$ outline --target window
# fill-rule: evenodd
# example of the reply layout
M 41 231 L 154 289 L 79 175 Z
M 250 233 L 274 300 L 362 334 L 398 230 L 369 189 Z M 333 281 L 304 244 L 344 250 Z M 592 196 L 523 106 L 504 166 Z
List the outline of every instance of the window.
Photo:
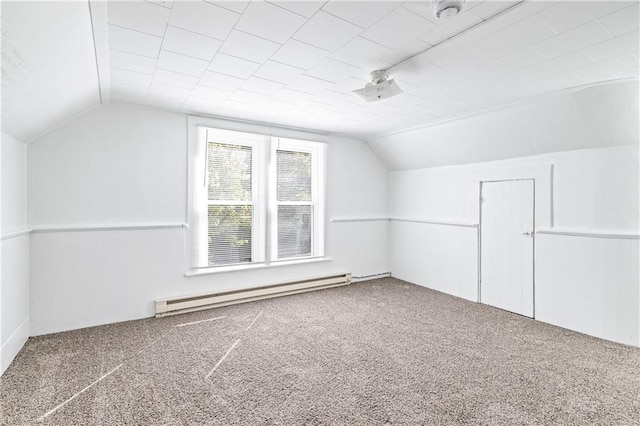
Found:
M 192 196 L 191 224 L 192 228 L 192 245 L 191 268 L 208 268 L 314 258 L 324 255 L 324 143 L 272 137 L 254 134 L 216 129 L 200 126 L 198 130 L 198 153 L 191 162 Z

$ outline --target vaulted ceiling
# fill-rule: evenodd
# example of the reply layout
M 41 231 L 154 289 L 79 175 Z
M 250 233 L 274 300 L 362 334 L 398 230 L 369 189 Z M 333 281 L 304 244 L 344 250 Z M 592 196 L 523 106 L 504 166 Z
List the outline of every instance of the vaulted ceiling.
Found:
M 213 115 L 331 132 L 366 138 L 484 110 L 561 89 L 615 79 L 638 78 L 638 40 L 639 14 L 637 1 L 466 1 L 462 14 L 446 22 L 433 17 L 432 1 L 192 1 L 152 0 L 91 2 L 2 2 L 2 130 L 26 142 L 101 102 L 131 102 L 180 112 Z M 370 71 L 387 68 L 404 93 L 376 103 L 366 103 L 351 92 L 366 85 Z

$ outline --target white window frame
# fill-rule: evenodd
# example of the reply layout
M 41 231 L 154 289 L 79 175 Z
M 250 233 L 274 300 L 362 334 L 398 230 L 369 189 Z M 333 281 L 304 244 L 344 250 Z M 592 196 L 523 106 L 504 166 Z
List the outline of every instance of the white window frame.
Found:
M 324 196 L 325 192 L 323 174 L 323 166 L 325 162 L 323 145 L 315 142 L 283 138 L 272 138 L 271 145 L 270 190 L 270 200 L 269 213 L 274 216 L 270 221 L 270 229 L 269 252 L 271 261 L 293 260 L 319 256 L 324 256 L 324 227 L 325 221 Z M 313 212 L 311 254 L 303 256 L 278 259 L 278 225 L 277 214 L 279 205 L 311 205 Z M 278 150 L 307 153 L 311 154 L 312 182 L 311 192 L 313 197 L 310 202 L 278 202 L 277 197 L 277 181 L 276 158 Z
M 187 168 L 187 220 L 189 224 L 185 259 L 186 265 L 186 276 L 233 271 L 327 260 L 325 256 L 325 237 L 326 162 L 326 136 L 292 129 L 271 128 L 251 123 L 237 123 L 224 120 L 204 117 L 190 116 L 188 120 L 188 134 L 189 144 Z M 252 196 L 254 201 L 252 235 L 252 262 L 231 265 L 209 266 L 207 240 L 202 233 L 206 233 L 207 219 L 207 209 L 202 207 L 209 204 L 206 188 L 197 185 L 206 185 L 206 130 L 214 132 L 243 132 L 247 138 L 233 138 L 216 142 L 238 145 L 251 146 L 253 150 L 252 165 L 254 172 L 252 179 Z M 312 254 L 308 256 L 282 259 L 277 259 L 277 203 L 276 154 L 277 149 L 312 153 L 312 202 L 314 206 L 312 241 Z M 277 132 L 278 136 L 272 136 Z

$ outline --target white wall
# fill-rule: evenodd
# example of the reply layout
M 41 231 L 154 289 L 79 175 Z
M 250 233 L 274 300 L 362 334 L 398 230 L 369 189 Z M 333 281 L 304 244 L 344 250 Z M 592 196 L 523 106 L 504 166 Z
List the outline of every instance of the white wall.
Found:
M 639 240 L 639 160 L 638 145 L 578 150 L 493 162 L 423 169 L 390 173 L 390 212 L 392 217 L 452 222 L 448 225 L 391 221 L 391 263 L 394 276 L 471 300 L 477 300 L 478 270 L 477 228 L 458 225 L 479 223 L 477 175 L 489 170 L 502 169 L 511 171 L 528 170 L 537 165 L 553 165 L 552 191 L 545 191 L 552 201 L 543 203 L 552 207 L 553 230 L 561 234 L 537 234 L 535 256 L 536 319 L 599 337 L 633 345 L 640 345 Z M 589 234 L 608 233 L 635 236 L 635 238 L 602 238 L 598 236 L 572 236 L 575 231 Z M 544 221 L 537 210 L 535 219 L 539 228 Z M 536 187 L 544 183 L 536 179 Z
M 4 372 L 29 337 L 29 234 L 18 232 L 26 230 L 26 145 L 3 132 L 1 144 L 1 218 L 2 238 L 0 242 L 1 267 L 0 272 L 0 374 Z
M 154 313 L 154 299 L 221 289 L 258 285 L 336 272 L 350 272 L 359 276 L 388 270 L 388 226 L 386 222 L 363 221 L 347 226 L 341 223 L 328 223 L 327 251 L 331 261 L 309 264 L 191 277 L 185 277 L 185 243 L 187 230 L 179 227 L 133 230 L 76 230 L 37 232 L 32 233 L 31 334 L 35 335 L 150 316 Z M 95 109 L 30 144 L 28 162 L 29 224 L 35 228 L 76 227 L 80 226 L 101 227 L 132 225 L 166 225 L 186 223 L 187 185 L 187 119 L 185 115 L 120 104 L 113 104 Z M 352 139 L 329 138 L 327 219 L 339 217 L 387 216 L 388 171 L 364 143 Z

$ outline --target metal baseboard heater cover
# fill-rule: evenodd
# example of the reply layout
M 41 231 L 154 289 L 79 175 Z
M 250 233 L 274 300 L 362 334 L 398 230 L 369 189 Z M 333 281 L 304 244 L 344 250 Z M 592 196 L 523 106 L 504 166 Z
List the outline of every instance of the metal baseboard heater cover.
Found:
M 277 284 L 249 288 L 226 290 L 218 292 L 161 299 L 156 300 L 156 317 L 160 317 L 208 309 L 253 301 L 323 289 L 347 285 L 351 283 L 351 273 L 300 280 Z

